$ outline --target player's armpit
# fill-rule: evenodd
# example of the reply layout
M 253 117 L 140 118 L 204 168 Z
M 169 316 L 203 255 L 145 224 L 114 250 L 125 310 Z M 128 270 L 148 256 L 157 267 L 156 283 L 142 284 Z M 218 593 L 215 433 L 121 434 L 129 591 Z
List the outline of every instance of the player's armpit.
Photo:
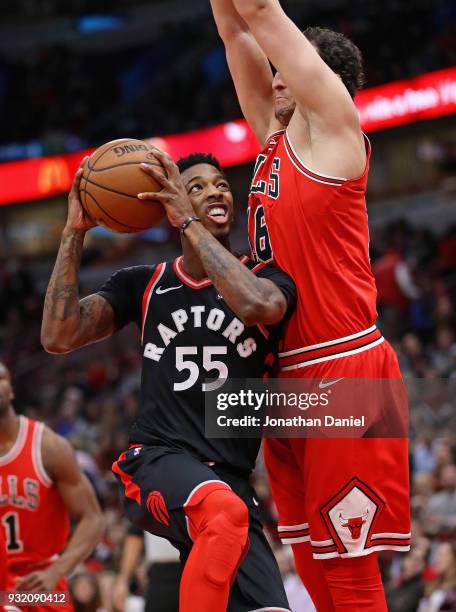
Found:
M 249 30 L 248 26 L 235 9 L 232 0 L 211 0 L 211 4 L 218 31 L 225 45 L 227 60 L 242 111 L 245 117 L 262 145 L 269 134 L 279 128 L 270 125 L 275 121 L 274 114 L 272 83 L 273 75 L 268 59 Z
M 45 427 L 42 444 L 42 451 L 43 465 L 59 492 L 70 514 L 76 522 L 76 526 L 65 550 L 54 565 L 58 570 L 61 576 L 68 575 L 76 565 L 88 557 L 102 537 L 104 526 L 104 519 L 93 488 L 77 464 L 75 454 L 69 442 Z

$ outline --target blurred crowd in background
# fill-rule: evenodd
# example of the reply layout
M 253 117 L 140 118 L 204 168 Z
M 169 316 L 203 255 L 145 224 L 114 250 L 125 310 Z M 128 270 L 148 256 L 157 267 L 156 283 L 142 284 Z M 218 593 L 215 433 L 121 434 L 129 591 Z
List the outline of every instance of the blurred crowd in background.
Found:
M 0 159 L 14 156 L 13 143 L 29 143 L 28 154 L 49 154 L 78 149 L 126 135 L 139 138 L 188 130 L 240 117 L 240 111 L 227 69 L 223 47 L 217 36 L 207 1 L 207 12 L 193 19 L 177 20 L 178 11 L 173 22 L 164 22 L 156 33 L 154 23 L 144 22 L 144 29 L 151 28 L 150 40 L 138 44 L 136 37 L 111 50 L 109 40 L 103 41 L 103 50 L 93 49 L 82 41 L 75 47 L 73 36 L 69 33 L 70 44 L 64 39 L 22 48 L 15 54 L 0 53 Z M 372 86 L 399 79 L 407 79 L 428 71 L 456 64 L 456 9 L 453 0 L 387 0 L 381 3 L 363 0 L 342 0 L 328 3 L 283 2 L 290 14 L 301 27 L 318 24 L 344 32 L 352 38 L 363 51 L 366 67 L 367 85 Z M 128 23 L 128 3 L 89 2 L 81 0 L 63 4 L 55 0 L 31 0 L 9 4 L 10 19 L 25 23 L 56 14 L 80 16 L 85 13 L 96 14 L 105 10 L 115 15 L 124 13 Z M 123 37 L 121 26 L 110 35 L 115 40 Z M 135 2 L 132 6 L 155 3 Z
M 380 327 L 397 350 L 404 375 L 411 385 L 411 458 L 413 534 L 412 552 L 405 554 L 383 553 L 382 563 L 392 611 L 410 612 L 419 608 L 421 612 L 456 609 L 456 327 L 456 227 L 438 238 L 425 229 L 414 228 L 403 220 L 372 231 L 371 253 L 379 290 Z M 94 485 L 102 503 L 107 521 L 106 535 L 78 579 L 87 582 L 83 594 L 102 590 L 103 607 L 108 611 L 127 527 L 118 499 L 117 487 L 110 471 L 111 464 L 126 447 L 129 429 L 138 412 L 141 357 L 138 336 L 127 330 L 102 343 L 67 356 L 52 356 L 44 354 L 38 342 L 43 296 L 35 284 L 29 269 L 18 261 L 9 260 L 0 270 L 1 359 L 13 370 L 17 408 L 28 416 L 44 420 L 59 433 L 71 440 L 77 450 L 80 463 Z M 261 459 L 254 479 L 265 523 L 276 550 L 284 576 L 295 601 L 304 596 L 294 573 L 290 552 L 281 548 L 275 534 L 276 513 Z M 145 586 L 145 571 L 140 568 L 132 587 L 141 593 Z M 435 601 L 448 603 L 447 607 L 435 607 Z M 82 292 L 90 292 L 97 287 L 84 286 Z

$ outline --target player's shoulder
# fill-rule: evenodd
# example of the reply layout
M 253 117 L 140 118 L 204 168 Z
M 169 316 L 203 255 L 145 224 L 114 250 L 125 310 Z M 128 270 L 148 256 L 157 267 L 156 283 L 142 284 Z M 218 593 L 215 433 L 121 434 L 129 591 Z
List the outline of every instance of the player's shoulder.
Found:
M 264 268 L 269 265 L 253 258 L 249 255 L 242 255 L 240 258 L 241 262 L 253 273 L 257 273 Z
M 75 452 L 73 447 L 69 441 L 65 438 L 51 429 L 48 425 L 43 424 L 43 431 L 41 449 L 41 454 L 43 465 L 51 480 L 53 480 L 56 470 L 56 466 L 61 465 L 67 465 L 75 462 Z
M 115 290 L 121 290 L 136 293 L 136 290 L 145 287 L 158 269 L 165 264 L 160 263 L 158 264 L 148 264 L 136 265 L 122 268 L 114 272 L 100 290 L 99 293 L 103 293 Z
M 253 258 L 249 255 L 244 255 L 241 260 L 248 269 L 253 273 L 258 276 L 264 276 L 266 277 L 277 276 L 289 278 L 287 274 L 282 270 L 276 266 L 274 262 L 263 262 Z

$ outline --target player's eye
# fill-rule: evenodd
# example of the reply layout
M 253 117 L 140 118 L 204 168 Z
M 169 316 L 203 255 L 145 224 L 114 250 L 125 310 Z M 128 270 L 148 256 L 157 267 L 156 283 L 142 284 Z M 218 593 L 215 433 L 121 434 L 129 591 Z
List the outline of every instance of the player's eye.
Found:
M 202 188 L 200 184 L 195 184 L 191 186 L 189 190 L 189 194 L 196 193 L 200 191 L 201 191 Z
M 221 182 L 217 184 L 217 188 L 220 189 L 229 190 L 230 188 L 227 182 L 223 181 L 221 181 Z

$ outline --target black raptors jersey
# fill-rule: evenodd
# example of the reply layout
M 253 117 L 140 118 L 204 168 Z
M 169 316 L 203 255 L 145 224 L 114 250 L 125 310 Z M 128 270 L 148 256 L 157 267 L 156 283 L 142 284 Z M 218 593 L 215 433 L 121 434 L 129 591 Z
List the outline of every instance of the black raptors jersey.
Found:
M 202 460 L 228 464 L 239 470 L 248 471 L 253 468 L 260 444 L 260 439 L 205 439 L 204 394 L 208 380 L 235 378 L 261 378 L 271 369 L 275 356 L 281 325 L 267 327 L 260 325 L 247 328 L 227 305 L 208 278 L 196 281 L 183 271 L 182 256 L 171 262 L 161 263 L 155 266 L 139 266 L 121 270 L 113 275 L 98 292 L 113 306 L 118 326 L 123 326 L 132 321 L 140 328 L 143 358 L 140 414 L 130 433 L 130 443 L 157 445 L 186 450 Z M 277 268 L 253 261 L 244 255 L 241 260 L 256 276 L 270 279 L 281 289 L 287 300 L 289 311 L 295 304 L 295 287 L 290 278 Z

